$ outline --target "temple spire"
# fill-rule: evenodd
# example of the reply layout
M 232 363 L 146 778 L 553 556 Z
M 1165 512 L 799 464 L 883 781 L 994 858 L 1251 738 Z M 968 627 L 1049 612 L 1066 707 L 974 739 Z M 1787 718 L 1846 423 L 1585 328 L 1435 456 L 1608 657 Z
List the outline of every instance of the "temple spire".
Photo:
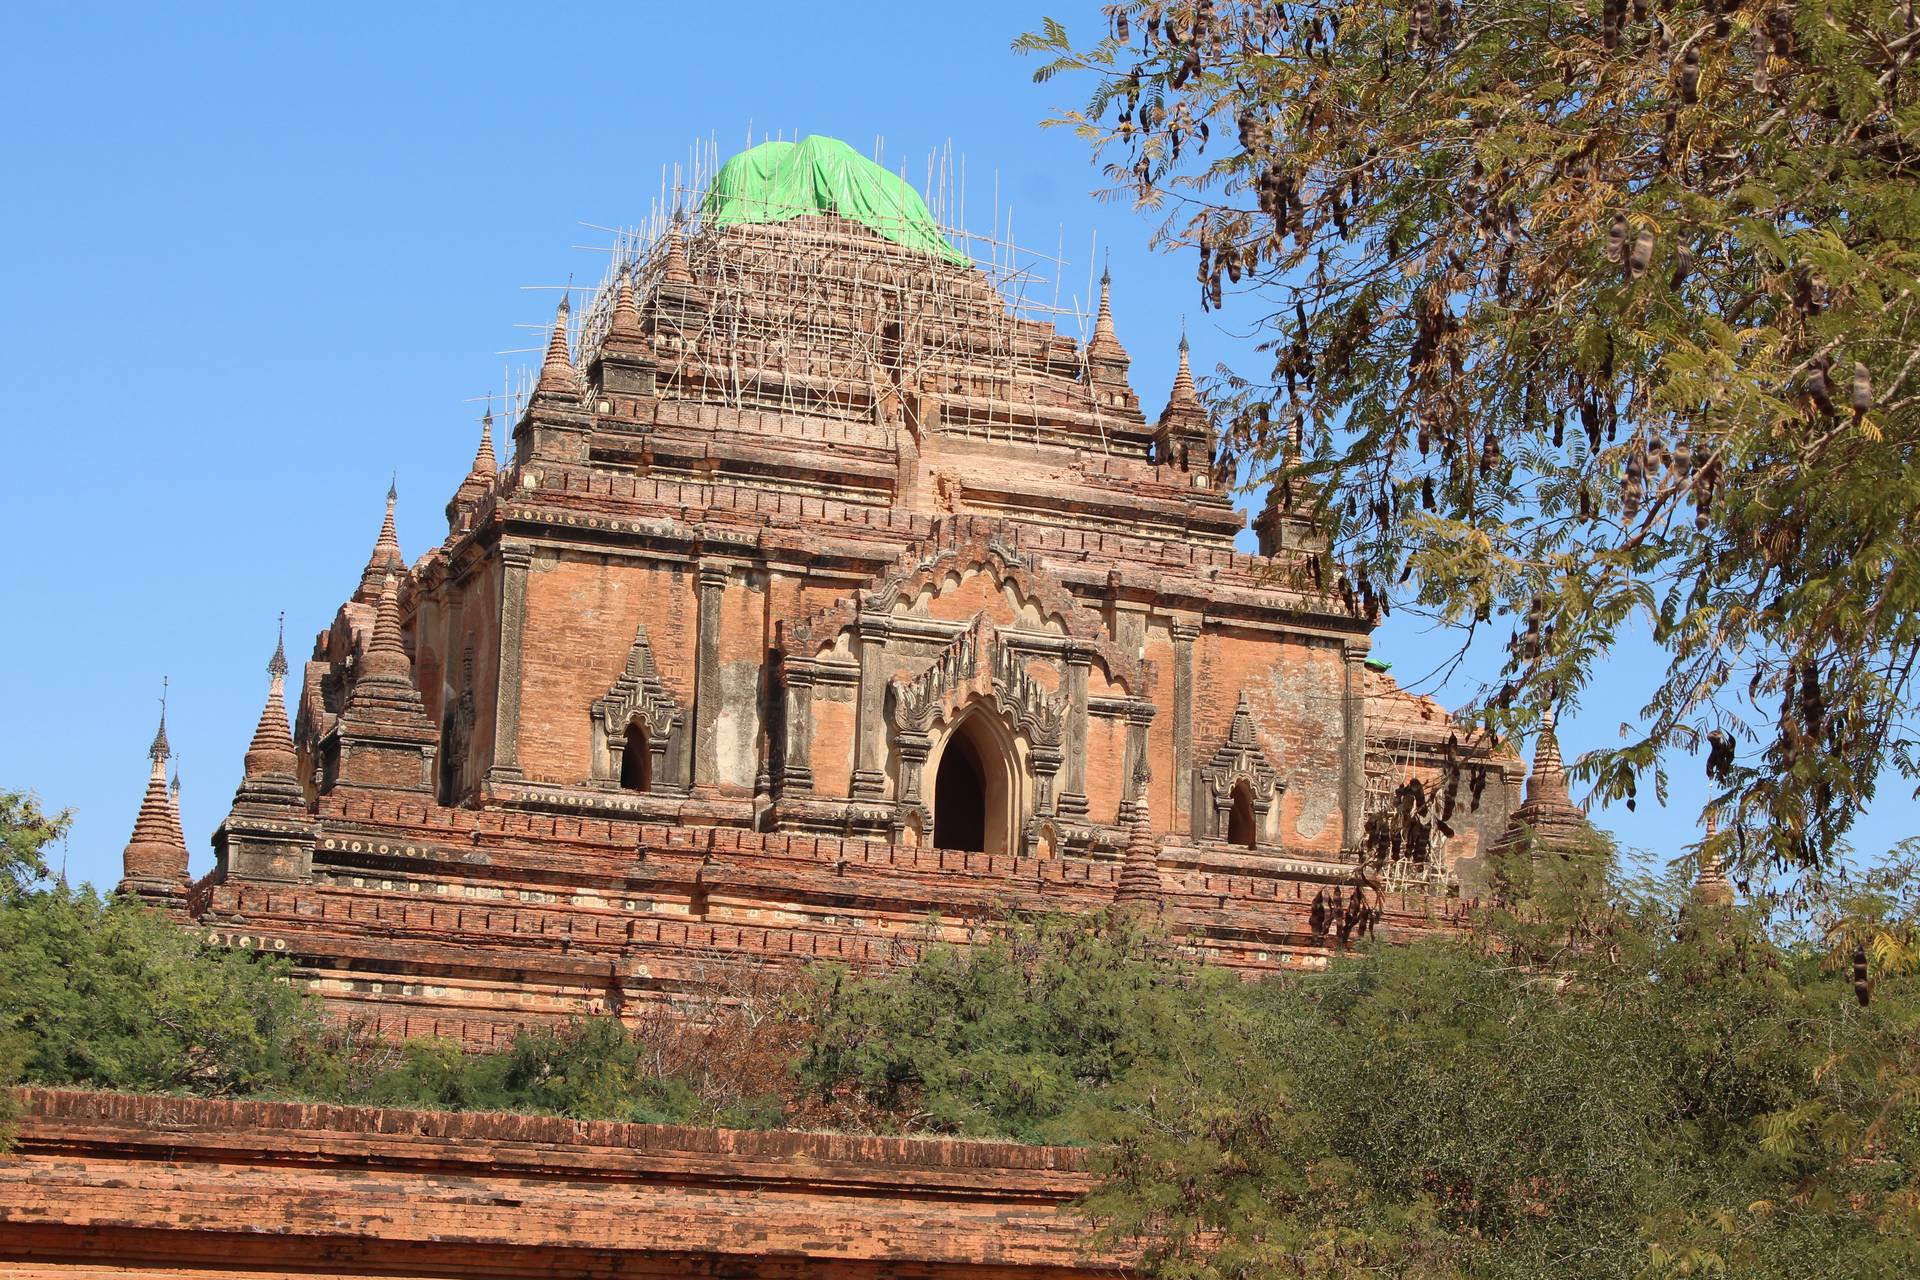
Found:
M 462 480 L 446 507 L 450 538 L 468 528 L 472 514 L 491 488 L 498 472 L 492 437 L 493 420 L 490 401 L 481 421 L 482 429 L 480 440 L 468 474 Z
M 284 653 L 284 617 L 282 613 L 279 639 L 266 669 L 270 679 L 268 693 L 246 754 L 243 780 L 235 798 L 235 807 L 269 805 L 275 807 L 290 807 L 301 802 L 301 792 L 296 778 L 297 764 L 284 697 L 285 676 L 288 669 Z
M 1162 888 L 1157 862 L 1157 846 L 1152 830 L 1148 792 L 1149 768 L 1143 755 L 1134 773 L 1134 802 L 1127 843 L 1116 887 L 1115 902 L 1125 904 L 1137 903 L 1158 906 L 1161 900 Z
M 685 244 L 681 223 L 677 220 L 668 233 L 664 283 L 676 286 L 692 286 L 695 282 L 691 271 Z
M 640 337 L 642 327 L 632 282 L 632 267 L 630 265 L 622 269 L 609 324 L 609 335 L 621 337 Z
M 1550 706 L 1543 714 L 1535 745 L 1534 757 L 1526 786 L 1525 799 L 1529 802 L 1554 802 L 1571 806 L 1570 792 L 1557 736 L 1557 723 L 1554 710 Z
M 1603 855 L 1609 852 L 1609 841 L 1591 825 L 1584 812 L 1572 803 L 1557 734 L 1557 721 L 1551 707 L 1542 716 L 1534 747 L 1534 757 L 1521 804 L 1514 810 L 1506 830 L 1494 846 L 1495 851 L 1524 850 L 1536 858 L 1549 852 L 1567 856 Z
M 123 889 L 147 896 L 166 896 L 183 889 L 187 881 L 188 854 L 168 787 L 166 765 L 171 753 L 166 732 L 164 698 L 159 726 L 149 750 L 150 772 L 132 833 L 123 853 Z
M 1724 863 L 1714 846 L 1718 835 L 1715 808 L 1709 807 L 1706 813 L 1704 837 L 1699 848 L 1699 861 L 1694 890 L 1697 897 L 1703 901 L 1720 906 L 1732 906 L 1735 896 L 1734 890 L 1726 874 Z
M 492 437 L 493 420 L 490 405 L 482 418 L 482 434 L 470 472 L 473 476 L 490 478 L 497 474 L 497 462 Z
M 536 391 L 572 393 L 578 389 L 578 382 L 570 354 L 568 329 L 571 309 L 568 295 L 563 293 L 557 308 Z
M 399 611 L 397 579 L 391 573 L 384 579 L 379 596 L 375 623 L 371 639 L 361 661 L 355 688 L 366 681 L 411 683 L 411 662 L 405 650 Z
M 1086 350 L 1090 360 L 1103 365 L 1124 367 L 1129 361 L 1129 356 L 1117 338 L 1113 320 L 1111 302 L 1111 273 L 1108 267 L 1102 273 L 1100 300 L 1093 333 Z
M 1178 348 L 1178 362 L 1176 374 L 1170 395 L 1170 406 L 1177 404 L 1198 404 L 1197 389 L 1192 376 L 1190 365 L 1190 345 L 1183 326 Z
M 397 498 L 397 476 L 390 484 L 386 499 L 384 518 L 354 598 L 357 602 L 370 603 L 376 599 L 381 581 L 389 574 L 405 573 L 406 565 L 398 540 L 395 522 L 395 509 Z

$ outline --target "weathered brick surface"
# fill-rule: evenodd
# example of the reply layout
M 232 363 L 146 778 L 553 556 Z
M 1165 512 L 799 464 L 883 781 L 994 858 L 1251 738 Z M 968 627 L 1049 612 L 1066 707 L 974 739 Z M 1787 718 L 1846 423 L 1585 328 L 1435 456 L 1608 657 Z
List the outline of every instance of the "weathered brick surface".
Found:
M 1093 1183 L 1080 1151 L 997 1143 L 694 1129 L 525 1117 L 21 1090 L 26 1112 L 15 1152 L 0 1160 L 0 1263 L 8 1276 L 281 1275 L 387 1276 L 784 1275 L 1060 1277 L 1121 1272 L 1125 1258 L 1082 1252 L 1086 1226 L 1068 1206 Z

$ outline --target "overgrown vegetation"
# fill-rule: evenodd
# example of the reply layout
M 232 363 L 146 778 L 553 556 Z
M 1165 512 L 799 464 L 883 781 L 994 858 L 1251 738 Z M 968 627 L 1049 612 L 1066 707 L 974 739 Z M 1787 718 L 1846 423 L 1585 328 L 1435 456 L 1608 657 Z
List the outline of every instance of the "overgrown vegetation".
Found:
M 1096 1145 L 1108 1178 L 1087 1204 L 1105 1241 L 1143 1248 L 1152 1274 L 1194 1280 L 1289 1276 L 1862 1276 L 1902 1274 L 1920 1263 L 1920 840 L 1868 876 L 1829 879 L 1821 911 L 1799 918 L 1714 906 L 1687 893 L 1685 863 L 1664 880 L 1604 877 L 1593 863 L 1540 862 L 1507 879 L 1523 889 L 1459 937 L 1356 949 L 1328 967 L 1247 984 L 1201 964 L 1173 938 L 1129 915 L 984 924 L 966 947 L 928 941 L 905 966 L 882 976 L 827 970 L 724 984 L 696 1024 L 642 1015 L 525 1030 L 503 1052 L 464 1054 L 448 1043 L 387 1044 L 322 1016 L 277 958 L 219 951 L 140 904 L 22 877 L 0 902 L 0 1042 L 12 1075 L 31 1083 L 705 1124 L 953 1133 Z
M 1920 635 L 1920 38 L 1913 0 L 1284 0 L 1132 0 L 1073 30 L 1051 19 L 1015 46 L 1044 59 L 1036 77 L 1077 82 L 1087 106 L 1061 114 L 1103 162 L 1114 191 L 1160 218 L 1154 242 L 1195 262 L 1200 303 L 1258 337 L 1257 357 L 1214 380 L 1225 433 L 1220 468 L 1319 508 L 1333 545 L 1310 569 L 1365 617 L 1413 609 L 1508 645 L 1505 669 L 1476 709 L 1482 727 L 1508 740 L 1530 730 L 1546 708 L 1575 701 L 1621 639 L 1645 630 L 1671 660 L 1647 665 L 1634 737 L 1581 763 L 1606 801 L 1659 789 L 1675 755 L 1694 752 L 1714 785 L 1724 855 L 1747 870 L 1826 865 L 1887 768 L 1920 779 L 1914 680 Z

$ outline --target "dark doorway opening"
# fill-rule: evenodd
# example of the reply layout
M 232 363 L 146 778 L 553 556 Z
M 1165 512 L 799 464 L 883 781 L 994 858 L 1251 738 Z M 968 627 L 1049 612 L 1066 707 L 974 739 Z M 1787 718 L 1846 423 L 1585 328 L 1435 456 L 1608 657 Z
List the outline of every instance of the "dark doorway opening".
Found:
M 936 847 L 968 851 L 985 851 L 986 791 L 984 768 L 977 752 L 967 733 L 952 734 L 942 754 L 934 791 L 934 843 Z
M 622 789 L 639 792 L 649 791 L 651 784 L 651 757 L 648 737 L 644 726 L 637 720 L 630 724 L 626 732 L 621 768 L 620 785 Z
M 1236 783 L 1232 793 L 1232 801 L 1229 813 L 1227 838 L 1230 843 L 1249 848 L 1257 847 L 1257 828 L 1250 787 L 1244 779 Z

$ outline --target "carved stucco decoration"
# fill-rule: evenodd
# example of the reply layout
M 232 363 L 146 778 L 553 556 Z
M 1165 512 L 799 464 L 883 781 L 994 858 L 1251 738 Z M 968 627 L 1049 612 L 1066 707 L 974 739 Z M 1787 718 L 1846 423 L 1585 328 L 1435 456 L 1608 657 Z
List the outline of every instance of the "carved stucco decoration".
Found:
M 1063 761 L 1062 743 L 1067 717 L 1066 699 L 1042 686 L 1026 669 L 1027 656 L 1003 643 L 982 612 L 917 675 L 891 683 L 888 708 L 903 766 L 901 801 L 904 810 L 923 813 L 922 769 L 930 751 L 935 723 L 953 720 L 967 704 L 981 697 L 1016 731 L 1027 735 L 1036 787 L 1036 815 L 1044 817 L 1053 811 L 1053 780 Z M 980 658 L 984 649 L 988 657 L 984 667 Z
M 1257 829 L 1261 828 L 1274 800 L 1284 788 L 1277 771 L 1258 742 L 1247 694 L 1241 691 L 1226 739 L 1207 761 L 1196 769 L 1205 789 L 1201 802 L 1193 806 L 1197 837 L 1220 839 L 1226 837 L 1235 787 L 1246 782 Z
M 976 517 L 955 517 L 937 522 L 933 535 L 912 545 L 892 566 L 859 590 L 795 624 L 780 626 L 779 643 L 783 652 L 801 658 L 817 658 L 844 631 L 856 625 L 862 613 L 884 612 L 912 599 L 953 571 L 982 570 L 1013 586 L 1066 636 L 1080 641 L 1102 666 L 1110 679 L 1128 693 L 1145 687 L 1138 658 L 1113 642 L 1099 613 L 1083 605 L 1055 576 L 1038 569 L 1016 549 L 1017 532 L 1009 525 Z
M 616 784 L 621 776 L 628 727 L 637 721 L 644 727 L 652 766 L 650 775 L 658 788 L 666 779 L 666 757 L 672 735 L 684 722 L 684 714 L 658 673 L 646 627 L 643 623 L 638 629 L 623 670 L 606 695 L 592 703 L 595 781 Z

